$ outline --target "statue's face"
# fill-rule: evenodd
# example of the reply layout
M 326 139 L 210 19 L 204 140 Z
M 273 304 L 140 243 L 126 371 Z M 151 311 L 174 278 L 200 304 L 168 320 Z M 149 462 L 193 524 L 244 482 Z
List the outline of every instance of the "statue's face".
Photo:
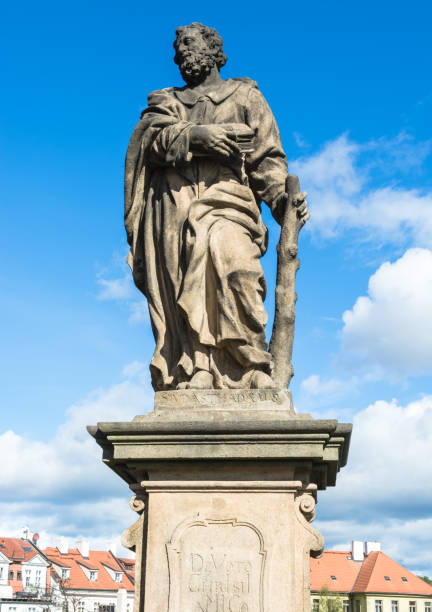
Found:
M 215 64 L 215 59 L 208 46 L 206 41 L 197 28 L 190 27 L 185 29 L 176 39 L 176 59 L 183 78 L 187 84 L 192 85 L 200 84 Z

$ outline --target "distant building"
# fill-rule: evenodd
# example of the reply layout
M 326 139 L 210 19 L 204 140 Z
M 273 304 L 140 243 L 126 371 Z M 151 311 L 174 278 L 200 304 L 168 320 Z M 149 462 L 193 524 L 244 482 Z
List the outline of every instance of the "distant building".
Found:
M 133 559 L 119 558 L 111 551 L 90 551 L 87 540 L 78 540 L 75 548 L 69 550 L 66 538 L 61 538 L 59 546 L 47 548 L 43 551 L 38 548 L 35 541 L 24 538 L 0 538 L 0 612 L 133 612 L 135 563 Z M 29 535 L 28 529 L 24 535 Z
M 35 543 L 27 538 L 14 538 L 0 537 L 0 612 L 41 612 L 46 611 L 50 603 L 50 595 L 47 589 L 50 563 L 37 547 Z
M 381 551 L 379 543 L 373 542 L 353 542 L 351 551 L 325 551 L 320 559 L 311 559 L 311 606 L 313 612 L 319 612 L 323 589 L 331 600 L 341 599 L 344 612 L 432 612 L 432 587 Z
M 50 573 L 50 587 L 53 597 L 63 601 L 63 609 L 69 612 L 132 612 L 134 597 L 134 569 L 135 565 L 133 560 L 119 558 L 111 551 L 90 551 L 87 540 L 78 540 L 75 548 L 69 549 L 64 537 L 58 547 L 45 548 L 44 553 L 52 565 Z

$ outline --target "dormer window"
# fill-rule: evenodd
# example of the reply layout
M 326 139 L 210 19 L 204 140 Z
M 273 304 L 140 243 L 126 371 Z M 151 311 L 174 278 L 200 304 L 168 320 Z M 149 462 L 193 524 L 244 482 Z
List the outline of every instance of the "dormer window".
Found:
M 384 576 L 384 578 L 386 581 L 390 581 L 390 577 L 388 576 Z
M 119 583 L 120 582 L 122 581 L 122 576 L 121 572 L 115 572 L 115 582 Z
M 331 579 L 335 581 L 337 579 L 336 576 L 332 575 L 331 574 Z
M 407 582 L 408 582 L 408 579 L 404 576 L 402 576 L 402 581 Z
M 92 581 L 97 581 L 97 571 L 95 570 L 90 570 L 89 576 L 89 580 Z
M 62 580 L 66 580 L 69 579 L 69 569 L 62 569 L 61 572 L 61 578 Z

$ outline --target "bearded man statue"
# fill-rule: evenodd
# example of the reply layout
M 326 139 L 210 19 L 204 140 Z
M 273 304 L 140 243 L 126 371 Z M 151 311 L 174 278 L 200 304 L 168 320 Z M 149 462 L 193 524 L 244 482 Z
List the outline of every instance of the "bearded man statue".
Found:
M 187 85 L 151 92 L 147 105 L 132 135 L 126 158 L 125 194 L 125 223 L 130 250 L 128 258 L 135 283 L 147 298 L 156 347 L 150 367 L 155 391 L 173 389 L 272 388 L 272 357 L 268 350 L 265 333 L 267 317 L 264 305 L 266 286 L 260 260 L 267 248 L 267 230 L 261 218 L 261 201 L 265 202 L 279 222 L 288 201 L 285 186 L 288 170 L 276 122 L 256 83 L 247 78 L 222 80 L 219 71 L 226 61 L 221 38 L 215 30 L 198 23 L 177 29 L 174 58 Z M 298 215 L 307 215 L 306 202 L 299 202 Z

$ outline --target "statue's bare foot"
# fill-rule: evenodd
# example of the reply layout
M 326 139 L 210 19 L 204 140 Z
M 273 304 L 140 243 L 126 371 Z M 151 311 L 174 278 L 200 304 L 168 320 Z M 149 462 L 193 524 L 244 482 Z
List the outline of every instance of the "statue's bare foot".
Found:
M 194 389 L 209 389 L 213 388 L 213 377 L 211 373 L 203 370 L 198 370 L 194 375 L 190 381 L 186 384 L 185 388 Z
M 256 370 L 253 374 L 250 380 L 250 388 L 255 389 L 263 389 L 274 388 L 274 383 L 272 379 L 269 375 L 264 372 Z

